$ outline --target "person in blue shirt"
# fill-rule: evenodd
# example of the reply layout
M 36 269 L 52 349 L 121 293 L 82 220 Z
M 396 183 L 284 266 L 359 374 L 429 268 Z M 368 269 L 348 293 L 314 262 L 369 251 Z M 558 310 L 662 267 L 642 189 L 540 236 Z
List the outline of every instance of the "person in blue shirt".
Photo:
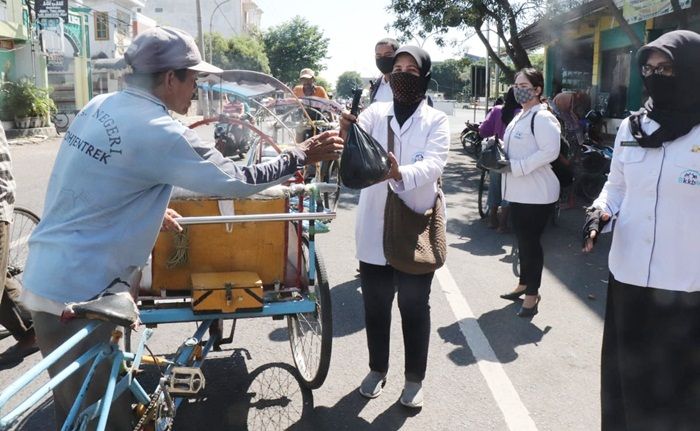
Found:
M 282 153 L 279 157 L 262 164 L 240 167 L 224 157 L 212 146 L 201 141 L 197 134 L 172 117 L 169 111 L 185 114 L 190 106 L 199 73 L 221 73 L 219 69 L 203 61 L 192 37 L 176 28 L 158 27 L 140 34 L 124 54 L 131 71 L 126 80 L 127 90 L 95 97 L 79 112 L 62 141 L 48 185 L 44 216 L 31 238 L 24 278 L 23 302 L 31 312 L 40 349 L 44 357 L 89 322 L 81 318 L 62 323 L 59 318 L 66 304 L 95 298 L 110 285 L 129 282 L 130 276 L 145 264 L 161 227 L 173 186 L 211 195 L 234 198 L 248 196 L 287 179 L 302 165 L 339 157 L 343 141 L 332 131 L 315 136 Z M 54 389 L 54 405 L 59 426 L 64 422 L 87 371 L 86 367 Z M 114 325 L 102 324 L 98 329 L 65 355 L 49 371 L 53 377 L 91 345 L 109 339 Z M 123 396 L 111 410 L 110 429 L 130 429 L 133 420 L 128 397 Z M 93 378 L 87 402 L 97 399 L 104 389 L 108 372 L 106 364 Z

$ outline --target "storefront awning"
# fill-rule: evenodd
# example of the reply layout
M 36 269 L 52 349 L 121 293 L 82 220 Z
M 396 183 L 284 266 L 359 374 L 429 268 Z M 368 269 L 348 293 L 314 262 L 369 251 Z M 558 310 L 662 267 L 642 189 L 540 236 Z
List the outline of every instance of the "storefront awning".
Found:
M 553 16 L 547 16 L 523 29 L 519 34 L 520 41 L 524 48 L 528 50 L 534 49 L 548 44 L 557 39 L 567 27 L 571 23 L 598 12 L 607 8 L 608 2 L 604 0 L 593 0 L 559 15 Z

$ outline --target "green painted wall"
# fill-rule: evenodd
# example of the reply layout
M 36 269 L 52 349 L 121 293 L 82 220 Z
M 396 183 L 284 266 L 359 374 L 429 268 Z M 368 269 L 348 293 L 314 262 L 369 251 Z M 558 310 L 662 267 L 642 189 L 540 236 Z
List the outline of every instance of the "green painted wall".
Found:
M 601 51 L 621 48 L 629 46 L 632 53 L 632 57 L 630 67 L 630 73 L 626 106 L 627 110 L 634 111 L 640 109 L 643 89 L 641 77 L 637 70 L 636 61 L 636 51 L 634 51 L 626 34 L 618 27 L 613 29 L 601 32 Z M 645 22 L 640 22 L 632 25 L 633 30 L 639 36 L 641 40 L 645 41 L 646 26 Z

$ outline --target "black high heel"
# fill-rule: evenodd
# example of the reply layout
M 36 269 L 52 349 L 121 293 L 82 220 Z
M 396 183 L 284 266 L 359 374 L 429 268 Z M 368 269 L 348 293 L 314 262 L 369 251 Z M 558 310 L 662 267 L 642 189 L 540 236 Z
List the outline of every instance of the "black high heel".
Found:
M 538 312 L 538 306 L 541 300 L 541 296 L 539 295 L 538 294 L 536 304 L 532 307 L 528 308 L 528 307 L 521 306 L 520 310 L 517 312 L 517 316 L 522 318 L 526 318 L 535 316 Z
M 523 289 L 522 291 L 512 292 L 504 294 L 501 294 L 500 297 L 501 298 L 514 301 L 520 299 L 520 298 L 524 293 L 525 295 L 525 290 Z

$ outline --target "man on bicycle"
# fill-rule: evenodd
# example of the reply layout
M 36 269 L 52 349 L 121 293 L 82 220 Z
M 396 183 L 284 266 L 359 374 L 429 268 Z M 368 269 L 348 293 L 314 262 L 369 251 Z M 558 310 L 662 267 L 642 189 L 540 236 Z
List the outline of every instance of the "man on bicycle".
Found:
M 32 314 L 40 350 L 45 357 L 89 322 L 84 319 L 60 320 L 66 304 L 96 299 L 108 286 L 129 286 L 132 274 L 145 265 L 158 233 L 174 185 L 200 193 L 234 198 L 247 196 L 284 181 L 305 164 L 337 158 L 342 149 L 342 141 L 334 131 L 325 132 L 300 143 L 269 162 L 240 168 L 170 115 L 170 111 L 187 114 L 199 73 L 221 73 L 219 69 L 203 61 L 192 37 L 183 31 L 159 26 L 141 34 L 132 42 L 124 57 L 131 70 L 126 79 L 128 89 L 95 97 L 78 114 L 66 133 L 59 150 L 48 187 L 43 219 L 30 239 L 30 249 L 24 276 L 25 290 L 23 297 Z M 59 426 L 64 422 L 84 379 L 87 366 L 54 389 L 54 405 Z M 94 344 L 109 340 L 115 324 L 103 323 L 94 332 L 66 354 L 48 370 L 53 377 Z M 133 424 L 129 397 L 123 395 L 110 410 L 110 429 L 129 429 Z M 106 364 L 93 376 L 85 406 L 91 404 L 103 394 L 109 372 Z

